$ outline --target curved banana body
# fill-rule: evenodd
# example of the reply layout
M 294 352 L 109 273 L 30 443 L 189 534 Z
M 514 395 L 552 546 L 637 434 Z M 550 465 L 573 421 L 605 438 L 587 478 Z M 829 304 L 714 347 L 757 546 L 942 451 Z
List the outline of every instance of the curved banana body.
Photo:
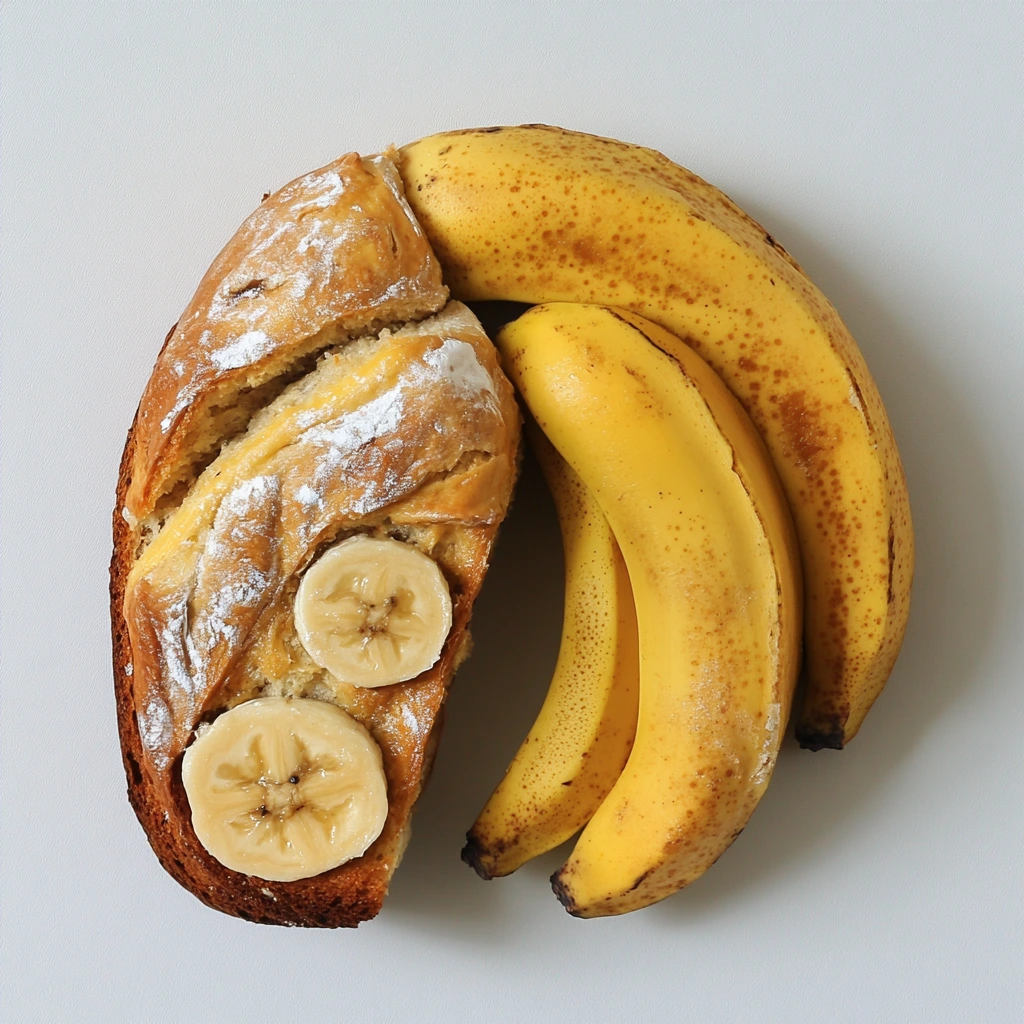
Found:
M 402 148 L 399 163 L 410 203 L 442 264 L 453 295 L 465 300 L 566 301 L 608 304 L 638 312 L 683 338 L 716 370 L 749 413 L 774 460 L 797 524 L 805 575 L 807 691 L 797 734 L 805 747 L 841 747 L 853 737 L 892 669 L 905 631 L 913 563 L 913 540 L 905 478 L 882 401 L 857 346 L 832 306 L 777 243 L 718 190 L 653 150 L 543 125 L 444 133 Z
M 463 857 L 484 878 L 505 876 L 529 860 L 564 842 L 588 822 L 619 777 L 631 749 L 636 728 L 639 680 L 636 618 L 628 575 L 620 552 L 604 514 L 583 483 L 535 426 L 528 435 L 553 496 L 561 526 L 565 563 L 565 604 L 559 656 L 546 697 L 535 723 L 468 835 Z
M 799 663 L 801 600 L 798 554 L 789 511 L 766 450 L 741 407 L 706 364 L 676 338 L 639 316 L 598 306 L 555 304 L 536 307 L 502 330 L 496 340 L 506 369 L 543 431 L 597 499 L 622 550 L 632 584 L 639 630 L 640 698 L 636 738 L 625 769 L 584 830 L 571 857 L 551 882 L 569 912 L 582 917 L 621 914 L 664 898 L 702 874 L 740 833 L 769 781 L 791 704 Z

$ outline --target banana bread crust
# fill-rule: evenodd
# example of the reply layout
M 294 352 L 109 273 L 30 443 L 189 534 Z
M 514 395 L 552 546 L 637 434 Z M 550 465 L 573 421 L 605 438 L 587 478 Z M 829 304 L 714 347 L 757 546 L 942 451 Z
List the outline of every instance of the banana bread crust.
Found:
M 160 863 L 182 885 L 209 906 L 244 919 L 263 923 L 325 927 L 352 927 L 378 914 L 409 837 L 410 814 L 430 769 L 448 684 L 469 647 L 468 626 L 473 603 L 482 585 L 493 543 L 511 496 L 519 442 L 519 416 L 511 389 L 478 325 L 466 328 L 493 386 L 493 423 L 484 455 L 494 468 L 483 474 L 476 465 L 463 472 L 458 458 L 459 422 L 449 424 L 454 438 L 452 475 L 435 474 L 401 501 L 376 507 L 356 529 L 412 531 L 430 523 L 456 537 L 457 555 L 439 557 L 453 591 L 453 624 L 437 664 L 412 681 L 370 691 L 352 713 L 369 728 L 382 748 L 390 808 L 383 831 L 363 856 L 312 878 L 276 883 L 232 871 L 215 860 L 198 841 L 182 781 L 179 749 L 167 765 L 158 764 L 140 726 L 139 651 L 134 650 L 126 608 L 126 587 L 139 557 L 197 480 L 187 478 L 154 526 L 143 524 L 191 454 L 189 424 L 209 413 L 211 394 L 219 405 L 253 392 L 251 364 L 222 373 L 207 344 L 190 343 L 178 324 L 168 334 L 126 440 L 119 472 L 114 513 L 110 589 L 114 683 L 120 741 L 130 802 Z M 292 303 L 294 318 L 306 320 L 295 344 L 287 298 L 274 309 L 274 322 L 282 325 L 284 343 L 268 346 L 277 362 L 260 371 L 257 387 L 297 365 L 308 375 L 309 339 L 315 337 L 318 351 L 379 329 L 381 310 L 401 322 L 428 316 L 447 298 L 432 253 L 414 221 L 406 240 L 423 239 L 415 259 L 406 262 L 390 292 L 402 296 L 400 303 L 370 301 L 360 315 L 341 322 L 334 312 L 318 319 L 299 294 Z M 245 226 L 208 271 L 191 306 L 191 334 L 201 338 L 204 320 L 193 312 L 238 275 L 226 252 L 250 274 L 253 238 L 233 249 Z M 206 381 L 169 420 L 170 411 L 181 398 L 167 386 L 168 373 L 184 359 L 191 360 L 190 380 Z M 374 279 L 373 296 L 388 293 L 380 284 L 374 244 L 348 255 L 350 276 Z M 208 466 L 225 440 L 246 439 L 245 425 L 233 424 L 231 431 L 215 438 L 205 461 Z M 401 203 L 385 203 L 387 216 L 406 216 Z M 287 262 L 294 255 L 269 253 L 268 261 Z M 185 725 L 194 729 L 208 703 Z M 475 321 L 465 308 L 455 319 Z M 294 248 L 295 231 L 281 231 Z M 234 342 L 224 334 L 220 350 Z M 344 160 L 368 161 L 351 154 Z

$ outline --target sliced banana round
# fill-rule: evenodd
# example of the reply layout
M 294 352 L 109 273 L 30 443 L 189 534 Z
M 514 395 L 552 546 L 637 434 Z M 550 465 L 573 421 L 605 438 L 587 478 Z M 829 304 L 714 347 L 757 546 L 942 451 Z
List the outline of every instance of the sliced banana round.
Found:
M 298 636 L 312 659 L 340 680 L 360 687 L 378 687 L 412 679 L 436 663 L 452 624 L 452 603 L 446 581 L 437 564 L 413 546 L 399 541 L 358 535 L 329 548 L 306 572 L 295 595 L 294 616 Z
M 388 810 L 387 789 L 380 749 L 365 728 L 335 705 L 316 700 L 273 697 L 247 701 L 222 714 L 185 749 L 181 775 L 192 813 L 193 827 L 201 843 L 214 858 L 231 870 L 273 881 L 292 881 L 320 874 L 363 854 L 383 829 Z

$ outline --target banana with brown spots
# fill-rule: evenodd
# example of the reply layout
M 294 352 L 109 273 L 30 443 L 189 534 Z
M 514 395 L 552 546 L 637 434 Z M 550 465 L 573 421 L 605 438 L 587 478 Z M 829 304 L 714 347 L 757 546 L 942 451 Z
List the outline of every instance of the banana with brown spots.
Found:
M 585 827 L 569 860 L 552 879 L 556 894 L 572 915 L 588 918 L 626 913 L 662 899 L 702 875 L 742 830 L 769 782 L 789 712 L 799 664 L 801 601 L 798 554 L 790 514 L 769 457 L 746 414 L 709 367 L 674 336 L 641 317 L 594 305 L 559 303 L 535 307 L 500 332 L 496 341 L 509 375 L 543 431 L 595 499 L 621 549 L 634 595 L 639 643 L 639 709 L 634 743 L 622 773 Z
M 913 535 L 904 473 L 881 398 L 855 342 L 831 305 L 778 243 L 716 188 L 653 150 L 545 125 L 446 132 L 405 146 L 399 164 L 410 204 L 434 249 L 453 295 L 465 300 L 562 301 L 602 303 L 635 311 L 684 339 L 716 370 L 750 415 L 774 459 L 796 522 L 805 570 L 807 692 L 796 733 L 804 746 L 840 748 L 854 736 L 892 669 L 906 628 L 913 563 Z

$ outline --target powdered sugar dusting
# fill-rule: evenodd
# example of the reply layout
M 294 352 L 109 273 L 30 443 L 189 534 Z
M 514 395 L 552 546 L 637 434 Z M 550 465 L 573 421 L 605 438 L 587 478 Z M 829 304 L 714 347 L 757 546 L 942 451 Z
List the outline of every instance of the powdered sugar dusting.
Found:
M 317 503 L 322 508 L 326 493 L 339 485 L 340 478 L 346 478 L 352 492 L 348 504 L 352 513 L 364 515 L 397 499 L 401 492 L 396 478 L 382 470 L 382 453 L 370 447 L 373 442 L 399 430 L 404 415 L 408 379 L 400 379 L 395 385 L 361 407 L 334 420 L 309 428 L 303 437 L 302 443 L 319 450 L 314 459 L 314 469 L 310 484 L 304 485 L 316 495 Z M 347 471 L 351 460 L 359 452 L 363 463 L 357 475 Z M 310 537 L 324 525 L 318 520 L 309 520 L 306 527 Z
M 315 489 L 306 484 L 302 484 L 296 492 L 296 498 L 304 507 L 308 507 L 322 503 L 322 498 Z
M 414 736 L 418 736 L 422 730 L 423 724 L 412 707 L 403 704 L 401 711 L 403 724 L 408 733 Z
M 332 422 L 313 427 L 306 433 L 304 440 L 308 443 L 325 445 L 334 456 L 339 459 L 379 436 L 396 430 L 401 422 L 404 407 L 402 386 L 399 384 L 357 409 Z
M 299 179 L 295 191 L 305 191 L 311 193 L 307 199 L 296 202 L 292 205 L 292 209 L 296 211 L 311 207 L 325 209 L 331 206 L 340 198 L 344 191 L 344 182 L 336 170 L 330 170 L 323 173 L 313 172 Z
M 276 495 L 279 491 L 279 482 L 275 476 L 261 475 L 240 482 L 227 496 L 222 502 L 221 510 L 226 511 L 238 516 L 243 516 L 252 509 L 261 505 L 272 495 Z
M 236 369 L 254 363 L 272 348 L 272 341 L 263 331 L 254 330 L 247 332 L 229 344 L 210 353 L 210 361 L 220 370 Z
M 156 767 L 161 770 L 168 766 L 169 759 L 165 751 L 170 743 L 172 732 L 172 724 L 170 710 L 165 702 L 153 695 L 148 702 L 144 711 L 140 711 L 136 716 L 140 737 L 145 748 L 151 752 Z
M 203 606 L 197 614 L 191 637 L 198 667 L 205 669 L 210 651 L 223 641 L 234 645 L 243 639 L 242 630 L 249 616 L 240 616 L 241 611 L 259 609 L 273 580 L 274 552 L 261 550 L 269 544 L 272 550 L 279 543 L 274 531 L 277 516 L 268 515 L 268 509 L 280 499 L 281 485 L 278 476 L 261 475 L 244 481 L 233 488 L 220 505 L 198 565 L 197 576 L 200 587 L 208 575 L 224 581 L 211 592 L 204 595 Z M 266 544 L 257 548 L 264 556 L 259 562 L 251 550 L 258 539 L 265 539 Z M 225 560 L 229 563 L 229 574 L 224 578 Z
M 473 397 L 488 395 L 495 399 L 493 379 L 479 361 L 476 351 L 472 345 L 464 341 L 446 337 L 441 346 L 425 354 L 424 362 L 436 371 L 438 377 L 451 383 L 459 394 L 465 397 Z
M 188 661 L 187 652 L 188 645 L 187 626 L 188 592 L 176 594 L 176 599 L 166 611 L 165 623 L 160 632 L 161 650 L 163 657 L 164 676 L 170 684 L 169 691 L 172 701 L 186 700 L 193 692 L 193 681 Z

